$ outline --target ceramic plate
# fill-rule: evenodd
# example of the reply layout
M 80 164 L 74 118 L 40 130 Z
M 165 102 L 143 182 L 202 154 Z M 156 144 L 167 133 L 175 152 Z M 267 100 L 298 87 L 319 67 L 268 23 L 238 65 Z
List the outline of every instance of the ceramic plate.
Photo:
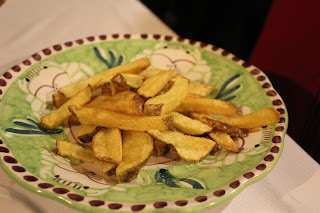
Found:
M 60 202 L 72 208 L 87 212 L 93 211 L 100 212 L 115 210 L 127 212 L 134 211 L 162 211 L 187 212 L 202 211 L 219 205 L 235 197 L 245 188 L 266 176 L 278 161 L 282 152 L 285 133 L 287 129 L 288 119 L 287 112 L 282 99 L 274 89 L 265 74 L 257 68 L 239 59 L 230 53 L 216 46 L 176 37 L 148 34 L 122 35 L 114 34 L 89 37 L 56 45 L 42 50 L 5 72 L 0 78 L 1 118 L 0 147 L 1 165 L 6 173 L 15 181 L 25 188 L 38 194 Z M 136 179 L 129 183 L 118 184 L 110 179 L 106 180 L 99 175 L 99 170 L 92 169 L 91 165 L 56 156 L 50 149 L 55 146 L 56 139 L 74 141 L 77 129 L 66 123 L 49 132 L 39 125 L 39 118 L 53 109 L 51 95 L 62 87 L 118 65 L 130 62 L 144 56 L 149 57 L 153 67 L 176 70 L 196 83 L 206 83 L 212 85 L 218 89 L 209 97 L 234 102 L 245 114 L 266 107 L 273 107 L 281 113 L 280 123 L 266 127 L 236 142 L 245 149 L 238 154 L 221 150 L 197 163 L 185 163 L 172 155 L 165 158 L 151 157 Z

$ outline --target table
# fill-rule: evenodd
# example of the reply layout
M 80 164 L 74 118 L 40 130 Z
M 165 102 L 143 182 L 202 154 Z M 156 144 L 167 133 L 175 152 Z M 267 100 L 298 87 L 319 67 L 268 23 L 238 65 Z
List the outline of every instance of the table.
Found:
M 34 53 L 46 47 L 67 41 L 65 39 L 74 40 L 91 35 L 122 33 L 153 33 L 171 35 L 177 35 L 140 2 L 136 0 L 96 0 L 92 1 L 78 0 L 71 0 L 67 1 L 59 0 L 52 1 L 34 0 L 25 1 L 15 0 L 6 1 L 0 8 L 0 71 L 2 72 L 25 59 Z M 284 143 L 284 151 L 276 167 L 262 180 L 248 187 L 236 197 L 230 201 L 207 212 L 320 212 L 320 200 L 317 193 L 320 189 L 320 166 L 287 134 Z M 15 183 L 0 168 L 0 204 L 2 211 L 11 212 L 22 208 L 24 212 L 76 212 L 69 208 L 60 203 L 29 192 Z

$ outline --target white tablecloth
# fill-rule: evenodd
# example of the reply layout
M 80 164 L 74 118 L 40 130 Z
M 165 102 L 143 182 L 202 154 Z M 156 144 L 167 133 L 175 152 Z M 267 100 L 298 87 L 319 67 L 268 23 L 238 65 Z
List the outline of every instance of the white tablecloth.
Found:
M 81 0 L 30 0 L 26 1 L 16 0 L 8 0 L 0 9 L 0 71 L 2 72 L 25 59 L 34 53 L 46 47 L 65 42 L 67 40 L 74 40 L 92 35 L 120 33 L 152 33 L 172 35 L 177 35 L 161 21 L 140 2 L 135 0 L 95 0 L 91 1 Z M 318 195 L 320 191 L 320 166 L 287 135 L 284 142 L 285 146 L 283 153 L 276 167 L 262 180 L 248 187 L 236 197 L 230 201 L 207 212 L 320 212 L 320 199 Z M 0 169 L 0 212 L 14 212 L 22 207 L 24 212 L 76 212 L 62 204 L 27 191 L 14 182 Z

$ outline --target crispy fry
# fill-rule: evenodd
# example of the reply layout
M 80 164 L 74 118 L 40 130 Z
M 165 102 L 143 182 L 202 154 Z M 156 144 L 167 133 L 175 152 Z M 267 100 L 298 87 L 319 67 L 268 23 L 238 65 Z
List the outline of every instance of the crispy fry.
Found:
M 65 141 L 61 140 L 56 140 L 57 154 L 62 157 L 71 157 L 80 160 L 84 161 L 84 162 L 97 164 L 102 166 L 102 170 L 105 174 L 109 175 L 109 172 L 115 168 L 117 166 L 114 164 L 102 161 L 94 157 L 92 150 L 86 149 L 81 146 L 80 145 Z
M 78 82 L 67 86 L 60 89 L 59 92 L 60 92 L 65 95 L 66 98 L 70 98 L 72 97 L 87 86 L 90 84 L 93 90 L 97 88 L 106 82 L 108 82 L 110 76 L 113 76 L 118 73 L 124 74 L 125 73 L 129 73 L 133 74 L 137 73 L 146 68 L 150 66 L 150 62 L 148 58 L 145 57 L 140 59 L 124 65 L 117 66 L 95 75 L 87 79 Z
M 160 157 L 161 156 L 165 156 L 170 150 L 170 149 L 169 145 L 165 143 L 160 141 L 157 139 L 155 139 L 154 142 L 154 151 L 156 155 L 156 156 Z
M 182 159 L 189 162 L 197 162 L 201 160 L 210 154 L 216 143 L 212 140 L 205 138 L 197 137 L 186 135 L 180 133 L 167 131 L 149 130 L 148 133 L 159 140 L 167 144 L 173 145 L 181 159 Z
M 71 115 L 70 110 L 69 112 L 68 107 L 71 105 L 82 106 L 88 102 L 91 98 L 91 88 L 89 85 L 73 97 L 66 102 L 58 109 L 50 114 L 41 117 L 41 125 L 46 128 L 51 129 L 58 125 Z
M 123 159 L 116 169 L 116 175 L 120 182 L 128 182 L 134 179 L 138 174 L 141 169 L 149 158 L 152 152 L 154 145 L 152 137 L 148 134 L 144 132 L 130 131 L 123 131 Z
M 149 69 L 142 70 L 142 71 L 137 74 L 141 76 L 142 76 L 146 79 L 147 79 L 163 71 L 162 69 L 156 68 L 147 68 Z
M 203 113 L 193 112 L 189 112 L 189 116 L 194 119 L 201 121 L 203 123 L 208 124 L 208 122 L 204 119 L 207 117 L 211 118 L 213 117 L 209 114 Z
M 186 96 L 187 92 L 187 88 L 189 84 L 189 80 L 183 77 L 179 76 L 177 76 L 175 82 L 169 91 L 164 94 L 151 98 L 145 102 L 144 109 L 144 113 L 148 115 L 163 115 L 173 110 L 180 105 L 182 101 Z
M 122 74 L 122 75 L 126 81 L 127 84 L 132 88 L 139 88 L 143 83 L 144 77 L 137 74 Z
M 102 128 L 93 136 L 92 143 L 92 148 L 94 155 L 97 159 L 103 160 L 103 161 L 117 164 L 121 163 L 122 159 L 122 142 L 121 131 L 117 128 Z
M 279 122 L 280 117 L 280 113 L 275 109 L 271 107 L 267 107 L 260 110 L 243 115 L 239 116 L 229 117 L 218 119 L 217 120 L 235 127 L 244 128 L 250 129 L 259 128 L 263 126 L 273 125 Z
M 79 131 L 77 135 L 77 139 L 81 140 L 80 141 L 84 143 L 88 143 L 92 141 L 93 136 L 99 131 L 100 127 L 99 127 L 92 125 L 82 125 L 80 130 Z
M 170 80 L 159 92 L 157 95 L 161 95 L 165 93 L 170 90 L 172 86 L 174 83 L 174 81 Z
M 56 108 L 60 108 L 68 99 L 61 93 L 59 92 L 57 92 L 52 95 L 53 103 Z
M 127 83 L 125 78 L 119 73 L 117 74 L 111 78 L 110 82 L 105 83 L 101 86 L 102 94 L 110 95 L 112 96 L 119 92 L 128 91 L 130 91 L 130 87 L 131 88 Z
M 215 130 L 227 133 L 229 135 L 232 137 L 240 137 L 238 136 L 244 137 L 248 136 L 248 132 L 246 129 L 237 127 L 231 126 L 227 124 L 209 117 L 205 116 L 204 118 L 212 128 L 214 130 Z
M 201 84 L 190 84 L 188 88 L 187 95 L 193 95 L 205 97 L 211 94 L 215 89 L 215 88 L 209 85 Z
M 175 111 L 180 112 L 194 112 L 205 113 L 221 115 L 229 116 L 233 116 L 238 115 L 238 110 L 231 102 L 227 102 L 220 100 L 216 99 L 212 99 L 198 96 L 194 96 L 188 95 L 182 102 L 175 110 Z
M 136 93 L 131 91 L 124 91 L 126 92 L 121 92 L 116 94 L 113 96 L 102 95 L 97 97 L 87 104 L 84 106 L 87 107 L 98 108 L 110 110 L 119 112 L 131 115 L 142 115 L 143 113 L 143 108 L 144 102 L 142 98 Z
M 172 124 L 173 120 L 172 116 L 168 115 L 158 116 L 141 116 L 129 115 L 121 113 L 103 109 L 83 107 L 71 106 L 70 105 L 69 109 L 75 116 L 80 122 L 81 124 L 94 125 L 104 127 L 116 127 L 125 130 L 146 131 L 152 129 L 162 130 L 163 131 L 172 129 Z
M 179 113 L 175 112 L 172 112 L 169 114 L 173 116 L 173 126 L 182 132 L 192 135 L 201 135 L 207 132 L 208 132 L 212 131 L 212 127 L 203 123 L 202 122 L 188 117 Z
M 177 75 L 177 72 L 174 70 L 170 70 L 166 71 L 162 71 L 155 75 L 145 80 L 141 86 L 137 91 L 137 93 L 143 96 L 148 98 L 156 96 L 161 90 L 168 82 L 169 81 Z
M 209 132 L 209 136 L 216 142 L 224 149 L 228 151 L 235 152 L 239 152 L 243 150 L 243 148 L 238 148 L 237 146 L 231 137 L 227 133 L 219 131 L 214 131 L 210 133 Z

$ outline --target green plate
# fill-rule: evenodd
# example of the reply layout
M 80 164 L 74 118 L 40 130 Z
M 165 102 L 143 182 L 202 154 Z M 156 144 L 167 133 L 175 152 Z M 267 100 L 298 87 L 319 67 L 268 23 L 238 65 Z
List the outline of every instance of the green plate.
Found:
M 230 53 L 216 46 L 186 39 L 154 34 L 114 34 L 93 36 L 52 46 L 36 53 L 21 63 L 4 72 L 0 79 L 1 116 L 0 135 L 0 163 L 6 173 L 24 188 L 43 196 L 60 202 L 72 208 L 86 212 L 101 212 L 116 210 L 120 212 L 140 211 L 153 212 L 169 211 L 176 212 L 186 212 L 203 211 L 217 206 L 235 197 L 245 188 L 266 176 L 277 163 L 283 150 L 284 138 L 288 123 L 287 111 L 282 99 L 272 86 L 266 75 L 259 69 L 239 59 Z M 144 56 L 150 57 L 152 67 L 176 70 L 196 83 L 206 83 L 217 88 L 209 97 L 229 101 L 240 107 L 243 112 L 247 113 L 267 107 L 273 107 L 281 113 L 280 121 L 276 125 L 264 127 L 259 131 L 236 141 L 238 145 L 244 148 L 240 153 L 233 153 L 221 150 L 197 163 L 187 163 L 180 160 L 174 154 L 161 158 L 151 157 L 136 179 L 129 183 L 118 184 L 111 178 L 102 178 L 99 169 L 89 164 L 70 160 L 57 156 L 51 151 L 56 139 L 74 141 L 78 128 L 67 123 L 49 131 L 38 125 L 40 117 L 52 110 L 52 94 L 64 86 L 81 80 L 115 66 L 132 61 Z

